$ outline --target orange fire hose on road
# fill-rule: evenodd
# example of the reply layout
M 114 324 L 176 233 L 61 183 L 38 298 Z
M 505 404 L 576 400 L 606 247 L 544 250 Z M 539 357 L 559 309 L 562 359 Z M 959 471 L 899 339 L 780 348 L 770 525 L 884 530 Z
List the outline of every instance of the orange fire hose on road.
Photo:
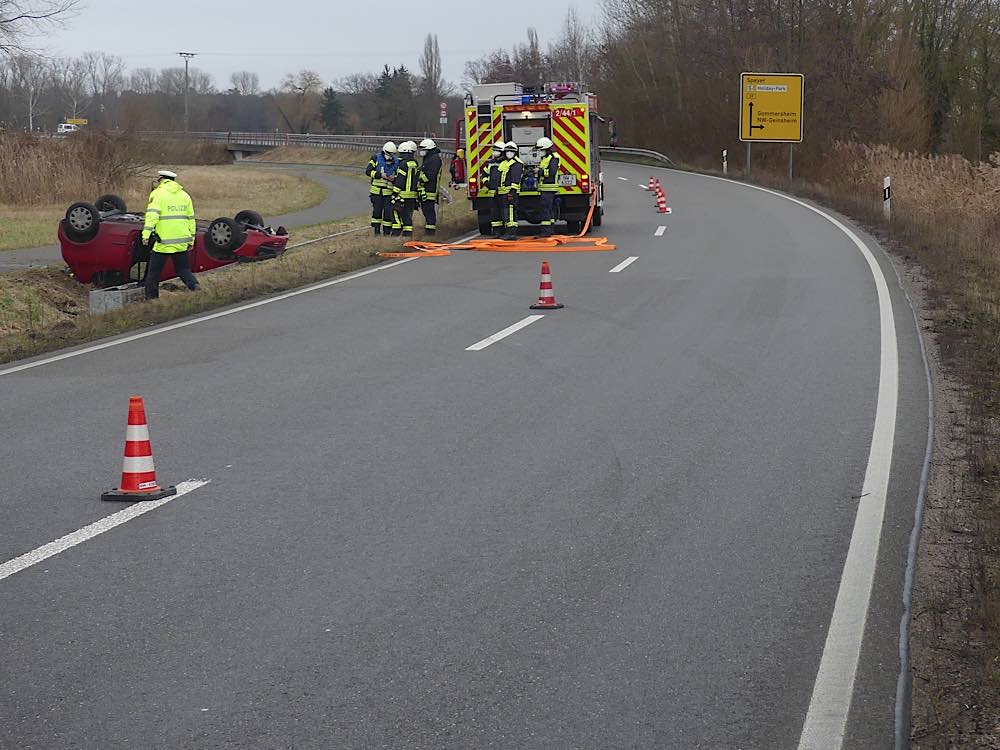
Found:
M 580 252 L 617 251 L 617 246 L 610 243 L 606 237 L 589 237 L 585 236 L 590 228 L 596 204 L 594 198 L 596 194 L 592 192 L 592 201 L 584 224 L 580 233 L 574 236 L 558 235 L 543 237 L 529 237 L 512 240 L 503 240 L 495 238 L 475 239 L 460 243 L 433 243 L 425 241 L 413 241 L 403 244 L 412 252 L 380 252 L 378 256 L 389 258 L 424 257 L 437 257 L 449 255 L 451 250 L 467 250 L 485 252 Z

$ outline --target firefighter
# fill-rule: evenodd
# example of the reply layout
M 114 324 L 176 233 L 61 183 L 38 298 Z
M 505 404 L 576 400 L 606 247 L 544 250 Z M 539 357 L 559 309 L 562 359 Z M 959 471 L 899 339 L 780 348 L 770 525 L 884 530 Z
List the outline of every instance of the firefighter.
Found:
M 152 245 L 145 280 L 145 298 L 158 299 L 160 277 L 167 261 L 172 259 L 175 273 L 191 291 L 197 291 L 201 288 L 190 268 L 187 251 L 195 244 L 196 225 L 192 200 L 176 179 L 176 173 L 160 169 L 150 194 L 141 236 L 143 244 Z
M 540 192 L 540 198 L 541 236 L 553 236 L 554 204 L 559 188 L 558 183 L 558 176 L 560 165 L 560 157 L 555 151 L 553 142 L 547 137 L 541 137 L 536 143 L 535 149 L 543 153 L 538 168 L 538 188 Z
M 370 180 L 370 199 L 372 206 L 371 225 L 376 236 L 383 232 L 389 235 L 393 221 L 391 203 L 392 192 L 391 183 L 395 173 L 397 148 L 395 143 L 387 141 L 380 152 L 373 154 L 366 168 L 366 174 Z
M 451 176 L 451 186 L 455 188 L 465 186 L 465 153 L 463 148 L 458 148 L 450 163 L 449 171 Z
M 393 183 L 393 200 L 396 216 L 392 231 L 393 236 L 401 235 L 405 238 L 412 237 L 413 227 L 413 213 L 417 206 L 419 175 L 419 166 L 415 157 L 417 146 L 413 141 L 408 141 L 398 145 L 398 162 Z
M 499 193 L 504 229 L 502 239 L 514 241 L 517 237 L 517 205 L 524 165 L 519 156 L 519 148 L 515 142 L 511 141 L 504 145 L 504 160 L 499 164 L 500 180 Z
M 440 150 L 431 138 L 424 138 L 419 145 L 419 153 L 422 158 L 418 180 L 418 194 L 421 211 L 424 215 L 426 235 L 434 235 L 437 227 L 437 207 L 443 163 Z
M 491 202 L 491 236 L 500 237 L 503 232 L 503 209 L 499 192 L 501 178 L 500 171 L 500 166 L 504 159 L 504 153 L 505 142 L 497 141 L 493 146 L 490 158 L 483 167 L 481 186 L 492 193 Z

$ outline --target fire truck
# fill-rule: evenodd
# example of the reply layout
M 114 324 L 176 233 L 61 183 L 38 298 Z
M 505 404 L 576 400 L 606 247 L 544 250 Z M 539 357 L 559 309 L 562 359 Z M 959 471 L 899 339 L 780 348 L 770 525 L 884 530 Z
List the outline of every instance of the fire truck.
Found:
M 493 193 L 485 188 L 484 170 L 489 161 L 493 144 L 498 141 L 517 143 L 525 167 L 518 206 L 518 219 L 536 224 L 540 222 L 537 167 L 542 156 L 534 148 L 538 139 L 544 136 L 551 139 L 560 158 L 555 218 L 566 222 L 568 233 L 580 233 L 593 204 L 592 226 L 600 226 L 603 218 L 604 189 L 600 165 L 598 130 L 597 97 L 574 83 L 547 83 L 539 87 L 527 87 L 519 83 L 475 84 L 465 98 L 466 160 L 469 200 L 477 213 L 480 231 L 489 235 Z

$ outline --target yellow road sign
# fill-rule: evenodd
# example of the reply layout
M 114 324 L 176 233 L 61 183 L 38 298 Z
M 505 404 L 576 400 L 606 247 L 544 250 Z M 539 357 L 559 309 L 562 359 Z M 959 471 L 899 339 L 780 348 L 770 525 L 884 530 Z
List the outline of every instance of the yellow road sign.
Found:
M 741 73 L 740 140 L 766 142 L 802 142 L 802 133 L 804 77 L 799 74 Z
M 85 118 L 70 118 L 66 120 L 66 123 L 80 126 L 84 126 L 88 124 L 89 120 Z

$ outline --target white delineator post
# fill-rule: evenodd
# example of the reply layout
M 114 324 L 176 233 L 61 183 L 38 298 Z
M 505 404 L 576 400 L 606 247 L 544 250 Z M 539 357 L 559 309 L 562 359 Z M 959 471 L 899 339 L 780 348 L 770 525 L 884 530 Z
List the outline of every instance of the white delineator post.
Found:
M 723 174 L 726 175 L 728 174 L 728 163 L 727 159 L 728 155 L 728 150 L 723 148 L 722 153 L 722 166 Z
M 891 179 L 889 176 L 885 176 L 883 182 L 883 214 L 886 221 L 891 220 Z

